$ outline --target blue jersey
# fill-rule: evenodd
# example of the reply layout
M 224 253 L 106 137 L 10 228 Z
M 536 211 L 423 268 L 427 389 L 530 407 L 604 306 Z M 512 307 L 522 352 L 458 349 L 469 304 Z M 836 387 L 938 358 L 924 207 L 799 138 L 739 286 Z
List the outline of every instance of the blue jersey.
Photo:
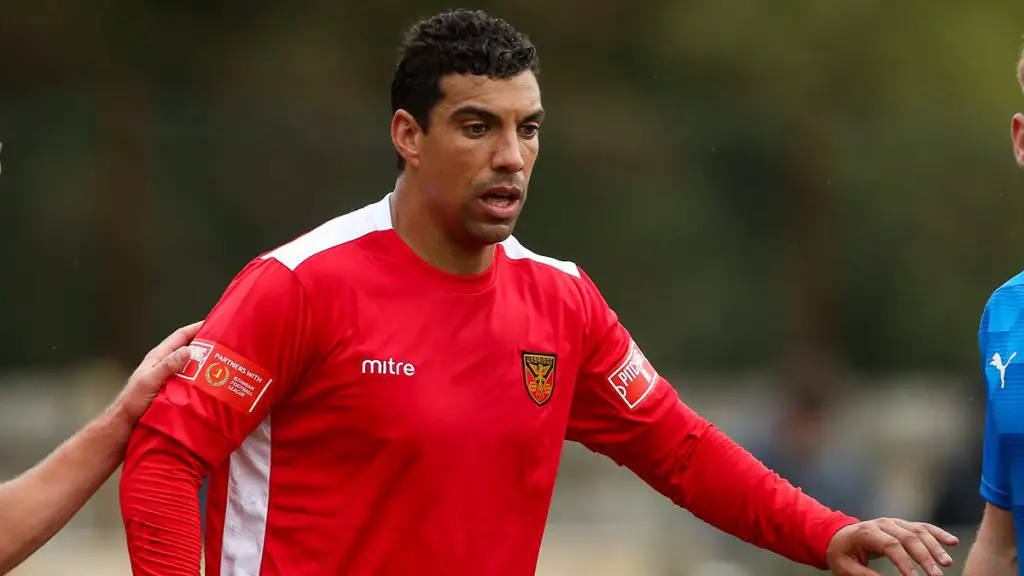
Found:
M 980 492 L 984 499 L 997 507 L 1012 511 L 1016 527 L 1024 527 L 1024 272 L 1002 285 L 990 298 L 983 313 L 979 331 L 979 344 L 987 388 L 986 417 L 982 476 Z M 1019 550 L 1024 550 L 1023 530 L 1018 528 L 1016 537 Z

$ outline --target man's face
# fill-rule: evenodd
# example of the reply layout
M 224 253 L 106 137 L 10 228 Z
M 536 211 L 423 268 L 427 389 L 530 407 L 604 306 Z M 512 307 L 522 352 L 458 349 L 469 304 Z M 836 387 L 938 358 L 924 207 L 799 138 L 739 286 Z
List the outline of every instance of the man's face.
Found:
M 526 199 L 529 179 L 539 151 L 539 130 L 543 115 L 539 86 L 534 73 L 527 71 L 511 78 L 498 80 L 481 75 L 447 75 L 439 83 L 444 98 L 431 110 L 428 133 L 421 135 L 418 150 L 417 174 L 421 188 L 431 209 L 457 241 L 468 246 L 496 244 L 511 235 Z

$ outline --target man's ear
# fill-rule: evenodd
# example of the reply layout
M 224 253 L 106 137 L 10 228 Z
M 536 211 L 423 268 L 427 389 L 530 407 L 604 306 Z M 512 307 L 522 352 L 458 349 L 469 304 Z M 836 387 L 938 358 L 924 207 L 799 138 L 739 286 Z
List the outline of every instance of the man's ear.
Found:
M 419 166 L 419 155 L 424 131 L 415 118 L 405 110 L 399 109 L 393 116 L 391 124 L 391 136 L 393 144 L 397 152 L 405 161 L 407 165 L 414 167 Z

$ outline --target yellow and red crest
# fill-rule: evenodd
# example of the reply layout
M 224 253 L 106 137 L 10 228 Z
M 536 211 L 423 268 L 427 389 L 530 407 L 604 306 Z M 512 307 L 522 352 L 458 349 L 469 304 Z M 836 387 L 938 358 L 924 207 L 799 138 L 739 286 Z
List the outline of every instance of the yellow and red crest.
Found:
M 543 405 L 551 398 L 555 384 L 556 358 L 555 354 L 546 354 L 523 352 L 522 357 L 525 385 L 531 399 L 539 406 Z

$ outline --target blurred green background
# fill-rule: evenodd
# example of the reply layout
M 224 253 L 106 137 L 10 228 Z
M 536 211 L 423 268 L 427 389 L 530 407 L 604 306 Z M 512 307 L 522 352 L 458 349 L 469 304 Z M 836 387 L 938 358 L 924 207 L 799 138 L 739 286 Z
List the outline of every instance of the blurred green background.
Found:
M 865 510 L 935 517 L 944 490 L 968 509 L 976 506 L 978 414 L 983 396 L 976 340 L 979 318 L 989 293 L 1024 267 L 1024 176 L 1012 162 L 1009 117 L 1024 106 L 1016 71 L 1024 30 L 1024 3 L 1009 1 L 696 1 L 525 0 L 471 5 L 507 19 L 536 42 L 542 59 L 541 83 L 547 116 L 529 202 L 517 236 L 537 252 L 577 262 L 591 275 L 650 357 L 691 402 L 752 448 L 774 433 L 829 438 L 817 451 L 838 453 L 869 477 L 858 488 L 885 496 Z M 416 20 L 458 6 L 422 0 L 379 2 L 54 2 L 4 3 L 0 18 L 1 244 L 8 247 L 0 284 L 0 409 L 0 459 L 11 474 L 30 464 L 107 400 L 142 354 L 173 328 L 202 317 L 245 262 L 332 217 L 378 199 L 394 185 L 388 89 L 402 31 Z M 556 558 L 549 542 L 569 542 L 623 516 L 619 507 L 594 520 L 594 503 L 648 490 L 630 477 L 578 491 L 620 471 L 573 448 L 567 454 L 544 558 Z M 644 557 L 671 558 L 672 544 L 707 534 L 661 500 L 638 523 L 667 543 Z M 660 561 L 652 574 L 740 574 L 696 557 Z M 118 531 L 116 501 L 80 526 Z M 819 465 L 820 474 L 852 478 L 837 464 Z M 584 550 L 609 547 L 594 535 L 582 537 Z M 560 521 L 579 528 L 558 536 Z M 817 394 L 828 411 L 803 398 Z

